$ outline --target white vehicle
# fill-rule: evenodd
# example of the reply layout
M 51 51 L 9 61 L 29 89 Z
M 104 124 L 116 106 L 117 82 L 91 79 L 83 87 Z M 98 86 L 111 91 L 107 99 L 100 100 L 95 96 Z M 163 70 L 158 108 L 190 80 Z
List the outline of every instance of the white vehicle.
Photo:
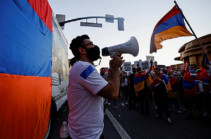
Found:
M 67 90 L 69 73 L 68 54 L 68 44 L 62 31 L 61 28 L 58 23 L 57 19 L 53 16 L 53 39 L 52 58 L 52 93 L 51 110 L 49 122 L 48 130 L 46 134 L 46 139 L 49 135 L 51 130 L 52 124 L 55 120 L 56 116 L 56 113 L 66 101 L 67 99 Z

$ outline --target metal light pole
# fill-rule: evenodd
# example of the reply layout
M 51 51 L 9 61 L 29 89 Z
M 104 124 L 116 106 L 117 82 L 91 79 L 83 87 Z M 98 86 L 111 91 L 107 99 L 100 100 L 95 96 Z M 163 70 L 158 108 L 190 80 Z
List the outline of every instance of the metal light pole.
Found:
M 87 19 L 91 19 L 95 18 L 96 19 L 96 23 L 86 22 L 88 21 L 84 22 L 80 22 L 81 27 L 82 26 L 97 27 L 102 27 L 102 24 L 98 23 L 97 24 L 97 19 L 102 18 L 106 19 L 104 20 L 107 22 L 114 23 L 114 20 L 117 20 L 118 22 L 118 30 L 120 31 L 124 31 L 124 18 L 118 17 L 119 18 L 115 18 L 113 17 L 115 16 L 111 15 L 106 14 L 105 17 L 103 16 L 94 16 L 82 17 L 69 20 L 65 21 L 64 22 L 65 18 L 65 15 L 56 15 L 57 18 L 61 27 L 64 29 L 64 25 L 67 23 L 73 22 L 75 21 Z

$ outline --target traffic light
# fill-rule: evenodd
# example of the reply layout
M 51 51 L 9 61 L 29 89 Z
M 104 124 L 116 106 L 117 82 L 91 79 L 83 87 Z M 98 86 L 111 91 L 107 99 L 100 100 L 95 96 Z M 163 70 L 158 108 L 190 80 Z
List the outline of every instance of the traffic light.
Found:
M 120 31 L 124 31 L 124 18 L 122 18 L 118 17 L 118 30 Z

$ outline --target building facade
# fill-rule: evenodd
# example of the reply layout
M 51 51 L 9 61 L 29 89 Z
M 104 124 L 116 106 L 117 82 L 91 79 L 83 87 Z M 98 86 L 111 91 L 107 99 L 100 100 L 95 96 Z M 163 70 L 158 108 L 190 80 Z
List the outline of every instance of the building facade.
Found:
M 190 66 L 191 65 L 195 65 L 199 67 L 201 66 L 202 62 L 202 55 L 203 51 L 197 40 L 195 40 L 197 39 L 193 40 L 189 42 L 188 42 L 182 46 L 180 48 L 178 52 L 180 53 L 180 57 L 176 57 L 175 60 L 183 61 L 184 64 L 187 60 Z M 205 52 L 207 53 L 209 61 L 211 58 L 211 34 L 209 34 L 204 36 L 203 36 L 199 38 L 199 42 L 200 41 Z

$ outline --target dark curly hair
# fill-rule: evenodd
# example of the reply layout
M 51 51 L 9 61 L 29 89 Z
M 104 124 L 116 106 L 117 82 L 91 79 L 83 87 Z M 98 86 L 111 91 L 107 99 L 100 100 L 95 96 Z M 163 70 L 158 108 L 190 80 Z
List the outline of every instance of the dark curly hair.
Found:
M 78 48 L 83 46 L 84 40 L 86 39 L 90 39 L 88 35 L 84 34 L 85 35 L 78 36 L 72 40 L 71 44 L 70 42 L 70 47 L 69 48 L 72 52 L 75 57 L 75 58 L 79 58 L 80 56 L 79 51 L 78 53 Z

